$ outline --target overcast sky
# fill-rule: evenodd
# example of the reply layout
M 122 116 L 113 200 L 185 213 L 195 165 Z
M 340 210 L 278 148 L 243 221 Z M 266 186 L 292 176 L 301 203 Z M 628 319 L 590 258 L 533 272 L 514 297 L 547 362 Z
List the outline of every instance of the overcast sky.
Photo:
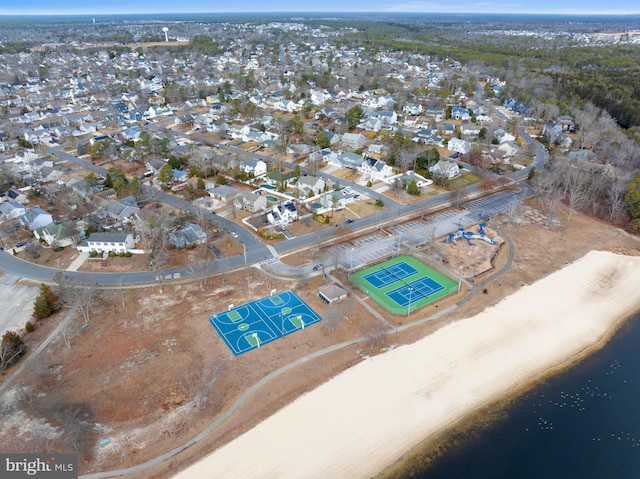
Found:
M 255 12 L 381 12 L 417 12 L 496 13 L 535 13 L 592 14 L 612 13 L 617 14 L 640 13 L 640 0 L 535 0 L 516 0 L 512 2 L 500 0 L 490 2 L 482 0 L 430 1 L 410 0 L 371 0 L 367 2 L 347 2 L 339 0 L 327 0 L 316 2 L 301 2 L 297 0 L 277 0 L 269 2 L 262 0 L 242 0 L 232 1 L 210 0 L 74 0 L 0 0 L 0 15 L 27 14 L 83 14 L 128 13 Z

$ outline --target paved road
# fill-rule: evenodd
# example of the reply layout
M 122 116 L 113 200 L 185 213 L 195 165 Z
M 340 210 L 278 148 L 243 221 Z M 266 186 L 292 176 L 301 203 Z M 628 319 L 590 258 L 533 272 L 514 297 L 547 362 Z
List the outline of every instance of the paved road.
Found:
M 277 244 L 273 248 L 269 248 L 260 242 L 251 232 L 229 220 L 202 209 L 178 197 L 154 189 L 154 195 L 159 201 L 180 209 L 196 214 L 200 214 L 222 230 L 235 233 L 245 247 L 243 255 L 222 259 L 199 265 L 163 271 L 161 276 L 153 272 L 109 273 L 65 272 L 75 281 L 85 284 L 93 284 L 113 286 L 153 282 L 160 279 L 164 280 L 182 278 L 199 274 L 205 274 L 272 260 L 275 256 L 316 243 L 321 243 L 333 238 L 335 234 L 334 229 L 326 229 L 316 233 L 295 238 Z M 373 198 L 381 197 L 389 208 L 373 215 L 358 219 L 354 223 L 342 225 L 352 231 L 362 230 L 398 220 L 402 217 L 420 212 L 428 214 L 447 206 L 449 202 L 447 195 L 440 195 L 423 199 L 406 205 L 398 203 L 367 188 L 356 185 L 351 185 L 353 189 Z M 22 261 L 3 251 L 0 254 L 0 268 L 8 273 L 41 281 L 51 281 L 56 273 L 55 269 L 40 266 Z M 532 193 L 528 187 L 522 185 L 519 192 L 505 192 L 490 196 L 486 203 L 472 212 L 494 215 L 504 211 L 506 205 L 515 198 L 522 198 Z M 548 158 L 547 150 L 523 131 L 521 136 L 536 148 L 536 159 L 530 168 L 513 173 L 510 177 L 514 182 L 524 179 L 531 167 L 542 167 Z M 76 165 L 101 175 L 106 175 L 106 169 L 64 152 L 59 148 L 51 148 L 52 153 Z M 202 139 L 203 143 L 246 155 L 263 158 L 263 155 L 252 154 L 236 148 Z M 467 194 L 472 204 L 474 199 L 483 195 L 479 184 L 474 184 L 468 188 Z M 153 125 L 153 127 L 174 135 L 189 137 L 190 136 Z M 322 174 L 325 178 L 335 181 L 339 179 L 327 174 Z M 148 193 L 150 186 L 144 185 Z M 288 168 L 294 166 L 287 163 Z

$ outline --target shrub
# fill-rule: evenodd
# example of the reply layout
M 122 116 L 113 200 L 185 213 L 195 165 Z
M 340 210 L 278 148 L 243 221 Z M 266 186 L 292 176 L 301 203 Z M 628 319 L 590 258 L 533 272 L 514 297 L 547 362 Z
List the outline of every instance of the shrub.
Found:
M 25 325 L 25 330 L 29 333 L 33 332 L 35 330 L 35 326 L 34 325 L 31 321 L 27 321 Z
M 375 205 L 377 207 L 384 207 L 384 203 L 382 199 L 378 198 L 377 200 L 376 198 Z
M 483 290 L 483 294 L 487 294 L 488 292 L 487 288 L 484 288 Z
M 125 256 L 125 252 L 119 252 L 118 255 L 119 257 L 123 257 Z
M 89 254 L 90 257 L 93 258 L 97 257 L 98 254 L 97 251 L 91 251 Z
M 132 255 L 133 254 L 129 251 L 128 250 L 125 254 L 125 257 L 131 257 Z
M 43 319 L 50 316 L 57 311 L 57 303 L 58 299 L 56 295 L 51 291 L 50 287 L 41 283 L 39 295 L 36 298 L 33 306 L 34 310 L 33 314 L 36 319 Z
M 113 251 L 109 251 L 108 256 L 111 257 L 115 257 L 116 255 L 117 254 Z
M 56 252 L 60 252 L 64 250 L 64 246 L 59 246 L 52 249 L 54 250 L 52 251 Z

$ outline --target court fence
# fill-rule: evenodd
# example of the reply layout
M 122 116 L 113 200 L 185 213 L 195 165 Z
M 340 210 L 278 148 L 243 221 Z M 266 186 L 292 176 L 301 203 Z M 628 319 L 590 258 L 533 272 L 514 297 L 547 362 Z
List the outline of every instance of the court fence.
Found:
M 390 303 L 390 299 L 380 289 L 372 287 L 370 283 L 361 277 L 357 277 L 352 275 L 350 279 L 352 284 L 374 300 L 390 313 L 396 315 L 406 315 L 423 307 L 424 305 L 417 306 L 424 298 L 410 304 L 405 307 L 395 307 Z M 441 298 L 457 292 L 458 290 L 458 284 L 454 284 L 448 288 L 445 288 L 446 294 L 440 295 Z M 427 302 L 426 305 L 431 303 Z

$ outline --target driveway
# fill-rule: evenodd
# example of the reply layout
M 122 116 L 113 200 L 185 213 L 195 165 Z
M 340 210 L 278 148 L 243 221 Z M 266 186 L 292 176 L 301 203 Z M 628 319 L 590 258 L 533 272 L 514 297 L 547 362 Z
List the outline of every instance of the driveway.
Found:
M 39 292 L 39 287 L 16 284 L 20 277 L 8 274 L 0 275 L 0 301 L 3 311 L 0 315 L 0 334 L 4 334 L 7 330 L 16 330 L 23 327 L 32 317 L 33 307 L 33 303 Z

